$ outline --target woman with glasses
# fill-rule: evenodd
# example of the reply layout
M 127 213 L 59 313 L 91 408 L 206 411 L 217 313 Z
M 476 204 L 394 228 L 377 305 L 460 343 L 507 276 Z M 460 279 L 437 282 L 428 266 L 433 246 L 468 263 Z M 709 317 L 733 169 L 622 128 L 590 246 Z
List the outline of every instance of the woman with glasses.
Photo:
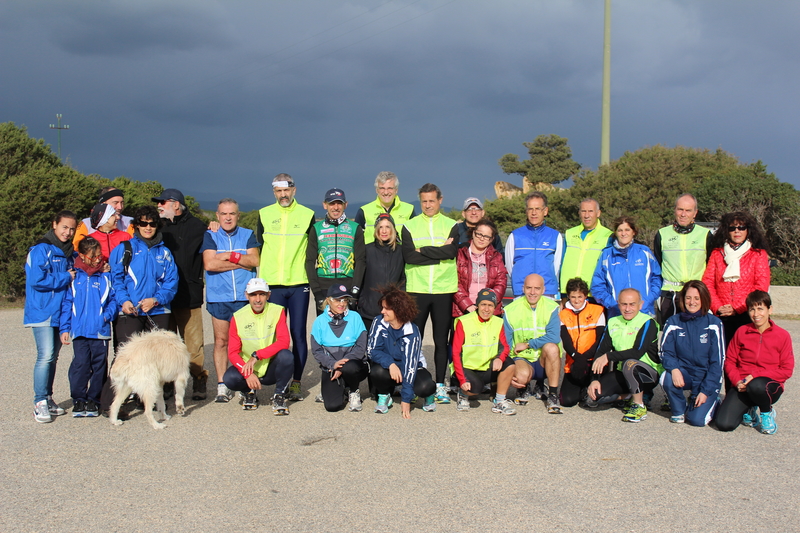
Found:
M 507 281 L 507 274 L 502 255 L 494 248 L 493 243 L 498 232 L 496 227 L 492 221 L 486 218 L 481 218 L 471 230 L 469 245 L 459 249 L 456 259 L 458 278 L 458 289 L 454 295 L 452 313 L 454 318 L 475 311 L 477 307 L 476 302 L 478 293 L 484 288 L 488 288 L 496 294 L 498 303 L 493 314 L 502 316 L 502 299 L 505 293 Z
M 746 305 L 746 297 L 755 290 L 768 291 L 770 284 L 770 273 L 768 256 L 769 246 L 762 230 L 750 213 L 740 212 L 732 212 L 722 216 L 719 227 L 712 238 L 713 249 L 702 280 L 709 290 L 711 297 L 711 311 L 722 319 L 725 331 L 725 342 L 729 343 L 737 329 L 743 325 L 751 322 Z
M 177 269 L 171 253 L 164 244 L 160 228 L 161 220 L 155 206 L 140 207 L 135 213 L 133 224 L 135 228 L 134 236 L 129 242 L 129 247 L 123 243 L 112 251 L 110 260 L 114 287 L 120 312 L 115 328 L 116 343 L 124 343 L 133 333 L 155 329 L 169 329 L 170 303 L 176 294 L 178 281 Z

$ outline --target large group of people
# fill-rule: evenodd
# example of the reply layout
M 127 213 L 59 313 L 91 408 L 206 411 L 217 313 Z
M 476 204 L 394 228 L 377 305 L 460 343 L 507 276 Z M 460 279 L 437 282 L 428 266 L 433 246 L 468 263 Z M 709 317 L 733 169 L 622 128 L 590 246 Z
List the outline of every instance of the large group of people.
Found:
M 476 197 L 464 200 L 461 222 L 444 215 L 442 190 L 429 182 L 419 189 L 420 214 L 398 197 L 399 179 L 393 172 L 381 172 L 375 180 L 376 200 L 362 207 L 353 219 L 348 218 L 345 191 L 335 187 L 323 194 L 324 219 L 296 201 L 296 182 L 289 174 L 278 174 L 271 183 L 276 202 L 259 210 L 256 231 L 239 226 L 239 204 L 229 197 L 219 201 L 215 219 L 208 226 L 190 214 L 181 191 L 170 188 L 128 217 L 123 215 L 125 193 L 112 187 L 103 189 L 88 217 L 79 222 L 75 213 L 63 210 L 54 217 L 51 229 L 30 248 L 26 264 L 27 286 L 24 325 L 32 328 L 37 349 L 34 371 L 34 419 L 43 423 L 67 412 L 51 398 L 61 344 L 73 344 L 74 356 L 68 372 L 74 417 L 97 417 L 108 410 L 113 396 L 107 374 L 109 349 L 127 341 L 135 333 L 164 328 L 179 332 L 191 354 L 192 399 L 206 400 L 209 372 L 204 369 L 202 315 L 203 298 L 213 326 L 216 403 L 229 403 L 238 391 L 244 410 L 257 409 L 262 386 L 275 386 L 271 402 L 274 415 L 288 415 L 288 403 L 306 399 L 302 381 L 309 349 L 320 369 L 320 392 L 315 399 L 328 411 L 362 411 L 361 385 L 366 380 L 376 413 L 385 414 L 399 395 L 401 416 L 408 419 L 418 398 L 425 413 L 454 400 L 456 411 L 468 411 L 482 395 L 488 394 L 492 412 L 510 416 L 533 400 L 541 400 L 551 415 L 580 404 L 589 410 L 608 403 L 622 408 L 625 423 L 645 421 L 655 387 L 662 386 L 671 422 L 702 426 L 715 419 L 719 431 L 730 431 L 743 424 L 772 435 L 777 429 L 774 406 L 795 366 L 790 337 L 770 319 L 768 243 L 756 220 L 745 211 L 725 214 L 715 232 L 695 223 L 697 200 L 687 193 L 676 199 L 674 223 L 657 232 L 653 249 L 637 241 L 637 221 L 626 215 L 603 227 L 599 202 L 588 197 L 579 204 L 580 225 L 561 233 L 547 225 L 547 195 L 536 190 L 525 197 L 526 224 L 510 233 L 504 247 L 497 228 Z M 423 356 L 422 341 L 428 319 L 432 322 L 433 369 Z M 308 335 L 306 325 L 311 302 L 317 316 Z M 507 285 L 516 298 L 503 306 Z

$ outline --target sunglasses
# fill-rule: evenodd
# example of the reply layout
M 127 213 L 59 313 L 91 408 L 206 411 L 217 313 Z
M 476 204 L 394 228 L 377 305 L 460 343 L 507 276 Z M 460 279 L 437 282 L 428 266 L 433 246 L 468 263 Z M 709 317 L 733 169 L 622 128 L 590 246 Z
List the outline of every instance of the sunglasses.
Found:
M 739 231 L 746 231 L 748 228 L 748 226 L 743 225 L 740 225 L 736 226 L 728 226 L 728 232 Z
M 145 221 L 137 221 L 137 226 L 142 227 L 148 227 L 157 228 L 159 224 L 159 222 L 153 221 L 149 222 Z

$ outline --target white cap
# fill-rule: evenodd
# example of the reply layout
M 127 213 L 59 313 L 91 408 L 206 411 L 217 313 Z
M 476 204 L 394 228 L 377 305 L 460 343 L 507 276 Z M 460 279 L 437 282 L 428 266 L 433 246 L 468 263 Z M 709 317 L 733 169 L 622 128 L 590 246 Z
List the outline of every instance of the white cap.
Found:
M 248 281 L 245 292 L 248 294 L 252 294 L 256 292 L 270 292 L 269 286 L 267 284 L 262 278 L 253 278 Z

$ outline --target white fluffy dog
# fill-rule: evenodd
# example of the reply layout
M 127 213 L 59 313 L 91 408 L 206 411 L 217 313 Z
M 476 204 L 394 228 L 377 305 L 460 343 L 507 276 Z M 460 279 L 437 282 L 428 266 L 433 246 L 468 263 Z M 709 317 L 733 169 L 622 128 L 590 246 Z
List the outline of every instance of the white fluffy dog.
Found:
M 112 425 L 123 425 L 122 421 L 118 419 L 119 410 L 122 404 L 132 392 L 137 394 L 144 404 L 144 413 L 154 429 L 162 429 L 166 427 L 163 423 L 157 422 L 153 415 L 153 404 L 164 419 L 168 419 L 163 396 L 163 385 L 168 382 L 175 382 L 175 400 L 176 412 L 183 415 L 185 411 L 183 399 L 189 375 L 190 355 L 184 343 L 176 333 L 164 330 L 155 330 L 133 335 L 128 342 L 120 345 L 118 353 L 110 372 L 110 378 L 115 391 L 115 397 L 110 409 L 109 417 Z

